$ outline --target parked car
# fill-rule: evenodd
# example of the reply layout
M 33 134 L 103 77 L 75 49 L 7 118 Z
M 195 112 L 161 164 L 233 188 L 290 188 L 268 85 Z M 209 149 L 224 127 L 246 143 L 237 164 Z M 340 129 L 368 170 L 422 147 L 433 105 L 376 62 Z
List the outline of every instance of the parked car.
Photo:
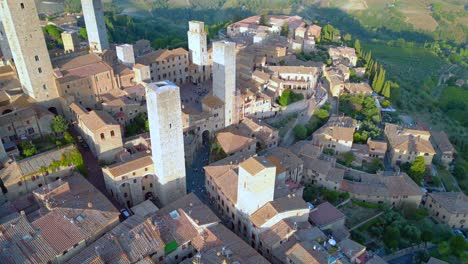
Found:
M 130 212 L 126 209 L 125 208 L 120 210 L 121 215 L 124 220 L 130 217 L 131 216 Z

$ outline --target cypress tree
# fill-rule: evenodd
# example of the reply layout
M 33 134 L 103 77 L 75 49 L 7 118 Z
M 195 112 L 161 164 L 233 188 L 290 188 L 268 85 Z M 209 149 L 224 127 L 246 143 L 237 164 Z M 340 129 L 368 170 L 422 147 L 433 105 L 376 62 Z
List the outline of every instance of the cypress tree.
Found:
M 391 86 L 389 81 L 386 81 L 382 90 L 382 95 L 387 98 L 390 98 L 391 92 Z

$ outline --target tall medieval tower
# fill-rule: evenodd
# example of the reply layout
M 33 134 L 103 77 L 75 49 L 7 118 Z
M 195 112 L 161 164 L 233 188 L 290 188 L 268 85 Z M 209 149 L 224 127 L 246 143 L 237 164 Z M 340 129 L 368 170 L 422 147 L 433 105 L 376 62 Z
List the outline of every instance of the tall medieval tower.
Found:
M 0 9 L 0 48 L 2 52 L 3 58 L 5 62 L 10 60 L 11 58 L 12 60 L 12 56 L 8 41 L 6 34 L 5 29 L 3 25 L 3 20 L 2 15 L 3 13 Z M 1 10 L 1 5 L 0 8 Z
M 166 205 L 186 194 L 186 181 L 184 144 L 182 122 L 182 118 L 181 103 L 179 87 L 168 81 L 164 81 L 145 84 L 146 88 L 146 93 L 152 152 L 152 158 L 154 165 L 158 189 L 158 196 L 162 204 Z
M 0 11 L 3 24 L 11 52 L 23 90 L 26 94 L 47 106 L 53 104 L 52 100 L 58 97 L 58 93 L 52 77 L 53 71 L 44 36 L 40 26 L 39 20 L 34 0 L 0 0 L 1 7 Z
M 213 42 L 213 95 L 221 99 L 224 103 L 224 113 L 225 125 L 226 127 L 237 122 L 236 95 L 235 96 L 236 78 L 236 44 L 233 42 L 223 41 Z
M 204 27 L 204 22 L 196 21 L 189 21 L 188 42 L 189 49 L 192 57 L 192 63 L 196 65 L 201 66 L 208 65 L 209 61 L 208 59 L 207 40 L 207 34 Z
M 86 28 L 88 36 L 89 45 L 91 50 L 96 53 L 101 53 L 105 50 L 109 50 L 109 43 L 107 37 L 107 32 L 105 24 L 105 20 L 101 0 L 81 0 L 83 13 L 85 21 Z

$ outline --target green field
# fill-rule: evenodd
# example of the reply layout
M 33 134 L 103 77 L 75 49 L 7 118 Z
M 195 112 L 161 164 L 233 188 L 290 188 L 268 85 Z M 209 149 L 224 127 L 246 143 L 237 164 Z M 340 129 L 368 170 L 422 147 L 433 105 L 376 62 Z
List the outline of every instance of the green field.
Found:
M 450 116 L 457 120 L 464 125 L 468 123 L 466 110 L 467 106 L 468 90 L 460 87 L 452 86 L 448 86 L 450 87 L 445 88 L 440 99 L 440 105 L 445 109 L 447 109 L 446 113 Z

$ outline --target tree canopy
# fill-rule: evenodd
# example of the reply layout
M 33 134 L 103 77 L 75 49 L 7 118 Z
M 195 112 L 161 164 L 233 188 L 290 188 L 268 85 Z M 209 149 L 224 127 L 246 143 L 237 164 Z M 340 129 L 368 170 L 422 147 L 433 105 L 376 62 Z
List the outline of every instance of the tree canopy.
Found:
M 68 121 L 62 116 L 60 115 L 56 115 L 52 120 L 51 126 L 52 130 L 56 133 L 61 133 L 65 132 L 68 128 Z

